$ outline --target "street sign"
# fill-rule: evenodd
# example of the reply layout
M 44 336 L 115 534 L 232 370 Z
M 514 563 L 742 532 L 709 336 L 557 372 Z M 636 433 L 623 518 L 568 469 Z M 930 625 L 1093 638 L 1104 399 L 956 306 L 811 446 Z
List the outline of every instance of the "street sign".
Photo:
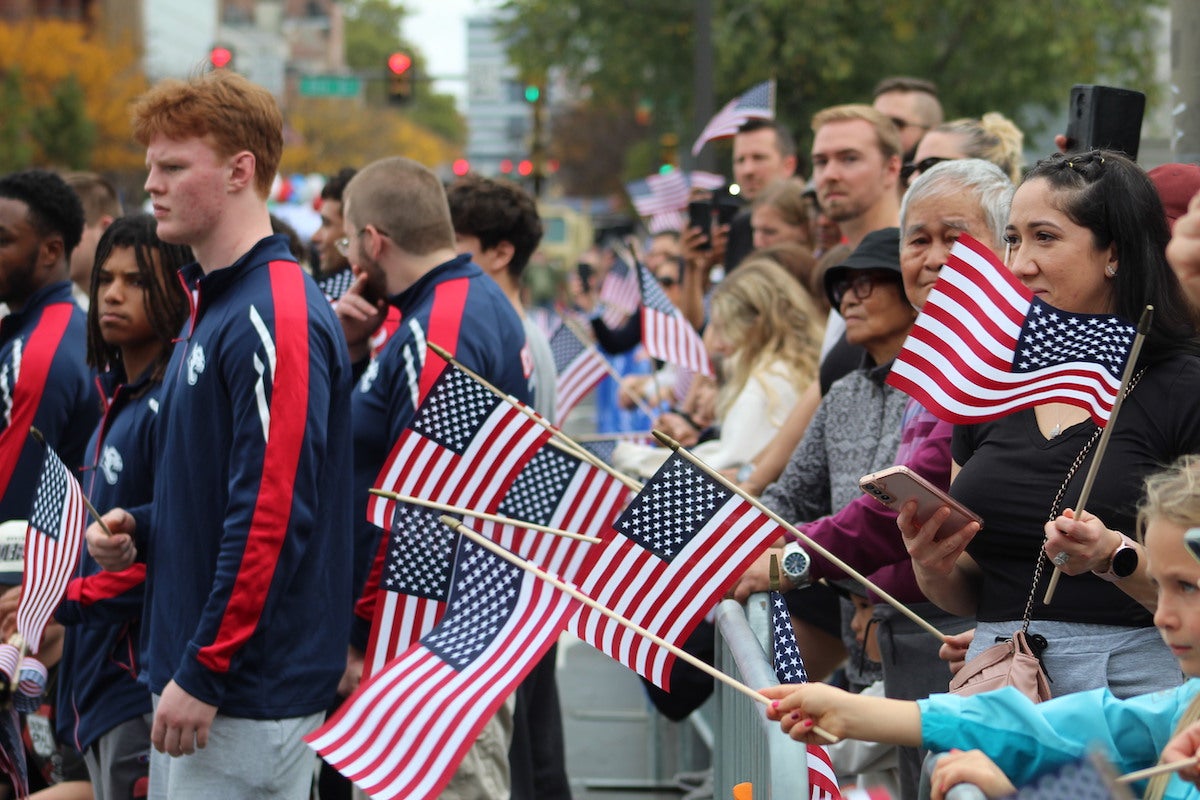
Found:
M 362 80 L 356 76 L 324 75 L 310 75 L 300 77 L 299 91 L 302 96 L 315 97 L 341 97 L 348 98 L 360 96 L 362 88 Z

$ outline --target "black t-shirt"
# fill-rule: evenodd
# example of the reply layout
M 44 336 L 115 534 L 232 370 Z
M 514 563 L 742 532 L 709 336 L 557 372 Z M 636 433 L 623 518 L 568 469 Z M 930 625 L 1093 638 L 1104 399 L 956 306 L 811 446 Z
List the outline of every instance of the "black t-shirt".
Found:
M 988 623 L 1022 618 L 1052 502 L 1073 462 L 1096 428 L 1090 420 L 1073 426 L 1049 441 L 1040 432 L 1032 408 L 987 423 L 955 427 L 952 440 L 952 457 L 963 467 L 951 487 L 951 495 L 982 516 L 985 526 L 966 549 L 983 571 L 977 618 Z M 1133 536 L 1138 503 L 1144 498 L 1143 479 L 1185 454 L 1200 453 L 1200 357 L 1176 356 L 1148 369 L 1123 403 L 1086 506 L 1110 528 Z M 1152 626 L 1152 614 L 1116 586 L 1090 574 L 1062 578 L 1050 607 L 1040 603 L 1052 568 L 1046 564 L 1033 610 L 1033 618 L 1114 625 Z M 1096 444 L 1073 476 L 1056 513 L 1076 504 L 1095 452 Z

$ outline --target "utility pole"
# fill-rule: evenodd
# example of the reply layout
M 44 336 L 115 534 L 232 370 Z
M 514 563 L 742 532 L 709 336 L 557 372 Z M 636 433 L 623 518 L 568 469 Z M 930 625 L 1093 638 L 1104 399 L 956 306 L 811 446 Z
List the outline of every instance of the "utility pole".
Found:
M 714 114 L 714 76 L 712 34 L 712 23 L 713 5 L 712 0 L 694 0 L 693 29 L 694 40 L 693 59 L 693 135 L 697 137 Z M 691 157 L 690 143 L 683 154 L 684 165 L 708 171 L 715 171 L 715 155 L 711 148 L 705 148 L 698 157 Z
M 1170 55 L 1171 73 L 1170 100 L 1172 111 L 1171 156 L 1173 162 L 1200 163 L 1200 46 L 1200 4 L 1193 0 L 1170 0 Z

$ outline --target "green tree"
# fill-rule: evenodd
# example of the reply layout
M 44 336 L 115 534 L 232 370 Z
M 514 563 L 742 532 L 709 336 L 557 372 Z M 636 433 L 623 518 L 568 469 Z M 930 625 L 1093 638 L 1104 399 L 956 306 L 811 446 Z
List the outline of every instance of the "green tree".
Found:
M 411 121 L 431 130 L 451 142 L 461 145 L 465 140 L 465 125 L 452 96 L 433 91 L 425 57 L 419 50 L 401 36 L 401 25 L 409 12 L 404 5 L 390 0 L 351 0 L 347 3 L 344 39 L 347 63 L 354 70 L 383 77 L 388 55 L 398 51 L 409 53 L 413 60 L 413 101 L 403 112 Z M 376 86 L 368 85 L 368 97 L 374 103 L 382 103 L 384 89 L 381 80 Z
M 830 104 L 870 100 L 872 87 L 882 77 L 901 73 L 936 80 L 948 117 L 975 116 L 994 109 L 1011 117 L 1031 135 L 1048 134 L 1046 121 L 1061 118 L 1072 83 L 1103 83 L 1140 88 L 1153 97 L 1154 11 L 1163 0 L 1011 0 L 1005 3 L 974 0 L 818 0 L 800 5 L 788 0 L 712 0 L 716 107 L 765 78 L 777 78 L 777 115 L 805 139 L 811 114 Z M 593 97 L 631 107 L 648 102 L 655 108 L 651 134 L 675 130 L 685 147 L 698 132 L 691 129 L 693 25 L 691 4 L 657 0 L 628 4 L 597 0 L 507 0 L 510 55 L 519 68 L 534 74 L 557 68 Z
M 68 75 L 63 81 L 55 86 L 48 105 L 35 109 L 30 125 L 30 132 L 34 139 L 40 143 L 45 158 L 51 163 L 75 169 L 84 169 L 90 165 L 96 138 L 96 126 L 86 115 L 83 91 L 74 75 Z
M 28 132 L 29 118 L 29 111 L 23 100 L 21 88 L 22 78 L 20 70 L 14 67 L 3 71 L 3 76 L 0 80 L 0 107 L 6 110 L 0 117 L 0 173 L 7 173 L 28 166 L 32 155 L 32 146 Z

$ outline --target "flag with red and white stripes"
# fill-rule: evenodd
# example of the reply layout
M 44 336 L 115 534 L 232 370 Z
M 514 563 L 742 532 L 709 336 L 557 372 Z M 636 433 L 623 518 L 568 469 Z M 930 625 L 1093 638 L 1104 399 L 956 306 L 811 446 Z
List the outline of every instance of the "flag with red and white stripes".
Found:
M 568 594 L 463 537 L 458 537 L 450 595 L 445 617 L 437 627 L 358 688 L 327 723 L 305 739 L 327 762 L 376 800 L 431 800 L 440 794 L 488 720 L 553 643 L 581 604 Z
M 560 426 L 574 406 L 608 375 L 609 371 L 604 358 L 592 344 L 583 342 L 571 325 L 563 324 L 551 336 L 549 342 L 553 357 L 557 376 L 556 383 L 556 420 Z
M 709 358 L 700 335 L 677 308 L 672 304 L 660 287 L 656 278 L 645 266 L 638 264 L 642 304 L 642 341 L 647 353 L 653 357 L 705 375 L 713 375 Z
M 670 643 L 680 646 L 696 625 L 752 563 L 783 531 L 777 524 L 742 497 L 726 487 L 675 452 L 630 503 L 613 528 L 604 531 L 596 560 L 585 576 L 579 589 L 597 602 Z M 570 625 L 574 634 L 668 691 L 673 654 L 641 635 L 587 606 Z
M 751 119 L 773 119 L 775 115 L 775 80 L 768 80 L 754 86 L 724 106 L 707 124 L 693 145 L 692 155 L 697 156 L 706 142 L 735 135 L 740 127 Z
M 17 612 L 17 629 L 34 655 L 39 651 L 44 628 L 62 599 L 79 560 L 87 518 L 87 511 L 81 486 L 53 449 L 47 444 L 28 522 L 24 550 L 24 568 L 21 594 Z
M 965 234 L 956 242 L 886 381 L 907 393 L 941 419 L 958 425 L 987 421 L 1046 402 L 1062 402 L 1087 409 L 1098 426 L 1106 424 L 1119 390 L 1124 367 L 1136 336 L 1136 327 L 1116 316 L 1068 313 L 1044 303 L 1017 279 L 986 246 Z
M 529 458 L 549 439 L 551 433 L 512 403 L 500 397 L 461 370 L 451 365 L 444 369 L 417 410 L 408 428 L 399 437 L 374 484 L 377 489 L 483 510 L 493 508 Z M 368 503 L 368 521 L 389 532 L 394 501 L 373 494 Z
M 440 513 L 415 505 L 397 502 L 394 523 L 380 584 L 383 595 L 376 604 L 363 675 L 368 678 L 415 643 L 441 619 L 450 589 L 451 556 L 458 536 L 439 521 Z M 549 444 L 532 455 L 500 499 L 485 511 L 517 520 L 595 536 L 611 525 L 629 492 L 624 485 L 600 469 Z M 520 556 L 534 561 L 548 571 L 570 580 L 583 567 L 582 556 L 589 551 L 575 540 L 495 522 L 473 521 L 468 517 L 468 525 Z
M 631 258 L 627 259 L 619 252 L 614 252 L 614 259 L 612 265 L 602 281 L 599 293 L 600 300 L 604 307 L 603 320 L 608 327 L 616 328 L 638 308 L 641 298 L 636 267 Z
M 769 595 L 771 604 L 772 622 L 772 663 L 780 684 L 801 683 L 808 682 L 808 678 L 795 636 L 790 613 L 785 600 L 779 592 L 772 591 Z M 842 796 L 830 755 L 826 747 L 821 745 L 808 745 L 808 778 L 811 800 L 839 800 Z

